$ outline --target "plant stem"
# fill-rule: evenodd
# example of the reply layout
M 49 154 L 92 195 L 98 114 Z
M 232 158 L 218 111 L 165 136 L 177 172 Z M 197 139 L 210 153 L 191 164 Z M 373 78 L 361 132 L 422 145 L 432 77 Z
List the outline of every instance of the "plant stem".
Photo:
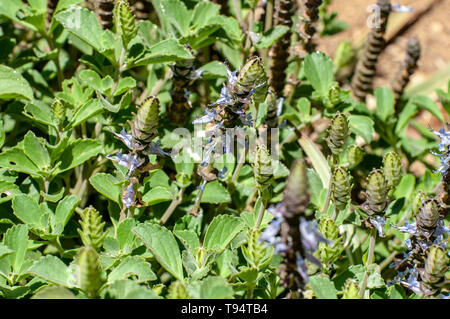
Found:
M 165 224 L 168 219 L 172 214 L 175 210 L 178 205 L 182 202 L 182 197 L 184 192 L 184 188 L 181 188 L 177 196 L 178 197 L 173 198 L 172 202 L 171 203 L 162 217 L 161 216 L 160 223 L 161 225 Z
M 380 272 L 386 267 L 393 261 L 395 257 L 398 253 L 397 251 L 393 251 L 381 264 L 380 262 Z
M 265 203 L 263 199 L 261 199 L 261 201 L 259 209 L 258 216 L 255 226 L 258 229 L 260 226 L 263 219 L 263 218 L 265 211 Z M 261 193 L 260 196 L 261 198 Z
M 366 269 L 365 271 L 363 280 L 359 291 L 358 296 L 359 299 L 363 299 L 366 288 L 369 275 L 369 271 L 368 267 L 373 263 L 374 255 L 374 250 L 376 241 L 377 231 L 375 228 L 372 228 L 370 232 L 370 240 L 369 245 L 368 256 L 366 264 Z

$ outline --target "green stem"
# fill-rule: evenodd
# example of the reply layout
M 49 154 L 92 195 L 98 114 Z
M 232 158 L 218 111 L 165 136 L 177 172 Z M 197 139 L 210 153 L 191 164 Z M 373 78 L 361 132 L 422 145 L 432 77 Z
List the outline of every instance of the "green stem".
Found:
M 369 275 L 369 266 L 373 263 L 375 246 L 376 241 L 377 231 L 375 228 L 372 228 L 370 232 L 370 238 L 368 254 L 366 265 L 366 269 L 365 271 L 363 280 L 359 291 L 358 296 L 359 299 L 363 299 L 367 285 L 367 283 Z
M 261 201 L 259 209 L 258 216 L 255 226 L 258 229 L 260 226 L 262 222 L 265 211 L 265 203 L 263 199 L 261 198 Z M 259 196 L 261 197 L 261 195 Z
M 380 262 L 380 272 L 386 267 L 393 261 L 395 257 L 398 253 L 397 251 L 393 251 L 381 264 Z

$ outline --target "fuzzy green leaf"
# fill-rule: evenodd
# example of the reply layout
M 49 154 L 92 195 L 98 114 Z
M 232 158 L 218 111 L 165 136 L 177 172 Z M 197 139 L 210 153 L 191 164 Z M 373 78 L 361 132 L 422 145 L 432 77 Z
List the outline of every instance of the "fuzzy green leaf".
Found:
M 214 204 L 231 202 L 231 198 L 229 193 L 225 187 L 217 180 L 205 184 L 205 188 L 201 199 L 201 203 L 212 203 Z
M 28 271 L 28 272 L 37 276 L 47 281 L 65 286 L 71 288 L 75 286 L 74 279 L 71 278 L 69 267 L 66 266 L 63 261 L 56 257 L 51 255 L 42 257 L 33 264 Z
M 239 218 L 228 215 L 222 215 L 215 217 L 208 227 L 204 238 L 203 245 L 204 249 L 212 249 L 220 251 L 223 251 L 233 239 L 242 229 L 244 225 Z
M 310 284 L 316 296 L 321 299 L 337 299 L 336 293 L 337 293 L 336 289 L 332 281 L 329 279 L 325 277 L 317 276 L 313 276 L 309 278 L 310 282 Z
M 99 173 L 89 178 L 91 185 L 100 193 L 109 199 L 119 204 L 121 204 L 122 187 L 120 185 L 116 185 L 118 182 L 115 177 L 110 174 L 103 173 Z
M 141 283 L 156 280 L 156 276 L 151 268 L 151 264 L 147 262 L 141 258 L 136 256 L 130 256 L 121 261 L 121 262 L 118 266 L 114 268 L 108 276 L 108 282 L 112 283 L 117 280 L 126 279 L 132 276 L 138 276 L 137 280 L 133 280 L 136 282 Z
M 61 156 L 61 164 L 58 168 L 56 174 L 66 171 L 80 165 L 90 158 L 97 155 L 101 152 L 102 148 L 102 144 L 96 140 L 90 139 L 79 139 L 69 144 L 69 145 L 64 151 Z
M 9 67 L 4 65 L 0 65 L 0 100 L 21 99 L 33 100 L 33 92 L 29 84 L 23 77 L 19 72 Z
M 132 229 L 133 232 L 153 254 L 159 263 L 176 278 L 182 281 L 184 280 L 181 256 L 177 243 L 172 233 L 166 228 L 155 224 L 145 223 L 137 226 Z
M 304 61 L 304 69 L 305 75 L 315 90 L 323 97 L 327 97 L 329 91 L 333 83 L 333 64 L 330 58 L 325 54 L 321 52 L 315 52 L 307 55 Z

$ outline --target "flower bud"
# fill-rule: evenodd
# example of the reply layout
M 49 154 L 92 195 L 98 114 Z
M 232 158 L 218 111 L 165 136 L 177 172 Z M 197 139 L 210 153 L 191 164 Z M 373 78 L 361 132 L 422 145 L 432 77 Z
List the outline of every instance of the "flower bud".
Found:
M 330 102 L 332 107 L 336 106 L 340 101 L 340 90 L 339 86 L 332 86 L 329 91 L 328 93 L 328 97 L 329 101 Z
M 268 90 L 268 84 L 267 75 L 264 69 L 262 58 L 255 56 L 249 58 L 246 62 L 241 68 L 238 75 L 237 80 L 236 78 L 235 93 L 239 96 L 245 96 L 251 93 L 252 89 L 256 89 L 256 92 L 253 93 L 253 100 L 257 103 L 261 103 L 265 100 Z
M 348 135 L 348 122 L 347 118 L 344 114 L 338 113 L 333 117 L 330 126 L 328 130 L 329 136 L 327 139 L 327 143 L 330 149 L 334 155 L 337 155 L 343 151 L 343 147 L 346 139 Z
M 425 195 L 422 191 L 418 191 L 416 195 L 413 200 L 412 205 L 412 212 L 415 217 L 419 212 L 422 205 L 425 200 Z
M 283 205 L 286 209 L 286 213 L 290 216 L 297 215 L 305 211 L 307 206 L 309 202 L 308 187 L 308 181 L 306 168 L 306 164 L 304 159 L 299 159 L 293 163 L 283 195 Z
M 273 173 L 271 158 L 269 153 L 265 145 L 263 144 L 257 146 L 255 157 L 253 169 L 257 185 L 258 190 L 262 191 L 269 187 L 272 179 Z
M 278 119 L 277 118 L 277 108 L 278 104 L 276 96 L 273 92 L 269 91 L 266 98 L 267 108 L 267 115 L 265 120 L 265 124 L 267 124 L 267 126 L 272 128 L 277 126 Z
M 113 12 L 116 31 L 118 33 L 122 36 L 123 43 L 126 50 L 130 41 L 137 35 L 138 29 L 135 20 L 135 18 L 131 10 L 127 1 L 118 1 L 115 5 Z
M 103 283 L 101 276 L 102 271 L 99 256 L 95 250 L 91 247 L 88 246 L 81 249 L 78 261 L 78 265 L 80 270 L 80 288 L 86 293 L 89 298 L 95 298 L 99 290 Z
M 382 170 L 374 169 L 367 178 L 366 193 L 367 198 L 365 202 L 362 206 L 363 209 L 367 214 L 372 215 L 382 214 L 385 210 L 387 206 L 387 196 L 388 190 L 385 178 Z
M 358 299 L 358 292 L 359 290 L 357 281 L 353 279 L 349 278 L 350 279 L 347 279 L 344 285 L 342 292 L 343 292 L 343 296 L 342 299 Z
M 84 209 L 81 214 L 81 219 L 79 222 L 82 228 L 77 230 L 84 245 L 89 246 L 93 248 L 98 251 L 101 247 L 106 234 L 103 230 L 105 224 L 102 220 L 101 216 L 97 210 L 93 207 L 89 207 Z
M 428 284 L 435 284 L 439 282 L 445 275 L 448 269 L 449 258 L 448 257 L 446 251 L 443 247 L 435 245 L 428 248 L 426 253 L 425 268 L 421 275 L 424 282 Z
M 145 143 L 149 143 L 158 135 L 159 117 L 159 100 L 154 96 L 149 96 L 138 109 L 137 114 L 134 116 L 134 120 L 131 126 L 132 135 L 135 139 Z
M 386 178 L 387 185 L 390 189 L 394 189 L 398 184 L 400 180 L 401 176 L 401 172 L 402 166 L 400 159 L 397 153 L 393 152 L 389 152 L 384 156 L 383 161 L 383 165 L 384 165 L 383 169 L 385 180 Z
M 437 225 L 440 219 L 440 208 L 439 204 L 437 200 L 433 198 L 429 198 L 423 203 L 419 210 L 419 212 L 416 216 L 416 223 L 417 229 L 421 231 L 429 234 L 433 233 L 433 232 Z
M 173 282 L 172 282 L 170 286 L 168 288 L 168 292 L 167 299 L 188 299 L 189 297 L 188 293 L 185 286 L 184 285 L 181 281 L 177 280 Z
M 351 145 L 347 150 L 347 160 L 349 164 L 349 167 L 352 168 L 356 167 L 362 160 L 364 156 L 364 152 L 362 148 L 356 145 Z
M 346 206 L 350 199 L 352 186 L 352 177 L 347 169 L 343 167 L 338 166 L 333 169 L 331 188 L 331 193 L 332 199 L 335 205 L 338 210 L 343 210 Z
M 57 122 L 59 124 L 64 120 L 65 116 L 65 109 L 63 105 L 59 99 L 55 99 L 52 104 L 51 108 L 53 117 Z

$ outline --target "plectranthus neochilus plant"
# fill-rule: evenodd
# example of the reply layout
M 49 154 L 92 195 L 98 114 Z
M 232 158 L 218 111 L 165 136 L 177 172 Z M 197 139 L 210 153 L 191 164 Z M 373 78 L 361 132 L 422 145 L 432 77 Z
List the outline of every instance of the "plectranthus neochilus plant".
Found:
M 444 123 L 449 109 L 450 92 L 438 89 L 439 102 L 415 85 L 416 70 L 420 72 L 419 49 L 428 50 L 427 32 L 420 34 L 408 43 L 407 56 L 397 74 L 386 74 L 393 87 L 374 87 L 378 56 L 400 33 L 386 31 L 388 15 L 395 10 L 412 19 L 411 9 L 398 2 L 381 1 L 367 21 L 375 23 L 363 49 L 346 39 L 330 57 L 321 51 L 329 50 L 328 37 L 345 29 L 330 1 L 282 1 L 92 0 L 88 1 L 26 1 L 3 1 L 0 10 L 0 287 L 0 298 L 203 299 L 380 299 L 448 298 L 450 292 L 448 273 L 448 238 L 450 133 Z M 340 1 L 342 11 L 352 2 Z M 363 9 L 359 18 L 368 18 Z

